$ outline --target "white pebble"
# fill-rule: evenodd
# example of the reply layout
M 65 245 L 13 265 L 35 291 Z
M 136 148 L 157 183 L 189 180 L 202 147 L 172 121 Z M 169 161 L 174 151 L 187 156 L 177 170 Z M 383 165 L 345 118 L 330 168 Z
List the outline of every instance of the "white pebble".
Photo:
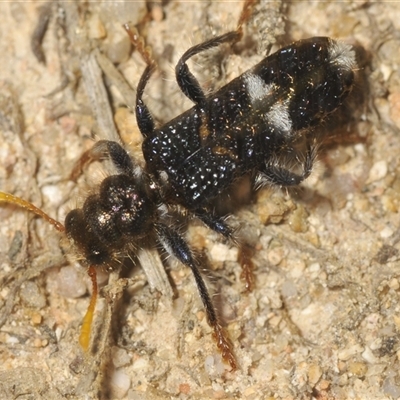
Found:
M 60 269 L 57 278 L 57 283 L 60 295 L 64 297 L 71 298 L 77 298 L 83 296 L 87 290 L 86 285 L 82 277 L 78 272 L 74 266 L 67 266 Z
M 116 369 L 112 375 L 111 380 L 112 394 L 113 398 L 117 398 L 120 399 L 124 397 L 129 389 L 131 384 L 131 380 L 129 376 L 124 372 L 120 369 Z
M 388 170 L 387 163 L 385 160 L 380 160 L 382 161 L 375 162 L 372 167 L 369 173 L 368 181 L 369 183 L 377 181 L 383 178 L 387 175 Z
M 119 368 L 126 365 L 130 363 L 131 359 L 131 357 L 125 349 L 117 348 L 119 347 L 114 346 L 112 349 L 112 357 L 113 363 L 116 368 Z
M 381 238 L 385 239 L 388 238 L 393 235 L 394 232 L 393 231 L 390 227 L 386 227 L 382 229 L 379 234 Z
M 237 257 L 237 250 L 235 249 L 230 249 L 228 246 L 221 243 L 218 243 L 214 244 L 210 252 L 211 258 L 215 261 L 223 262 L 228 261 L 236 261 Z

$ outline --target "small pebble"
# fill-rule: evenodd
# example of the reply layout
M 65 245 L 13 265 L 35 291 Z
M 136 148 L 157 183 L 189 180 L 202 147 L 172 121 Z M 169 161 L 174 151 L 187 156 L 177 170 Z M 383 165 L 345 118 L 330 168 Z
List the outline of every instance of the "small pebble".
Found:
M 26 281 L 22 287 L 20 293 L 21 298 L 25 304 L 36 309 L 40 309 L 46 306 L 46 299 L 39 289 L 36 283 L 31 281 Z
M 112 375 L 110 384 L 112 389 L 112 398 L 117 399 L 121 399 L 125 396 L 129 389 L 131 384 L 131 380 L 129 376 L 124 372 L 122 370 L 116 369 Z
M 367 365 L 365 363 L 359 362 L 350 362 L 348 367 L 348 371 L 354 375 L 358 377 L 363 377 L 367 373 L 368 369 Z
M 311 364 L 309 367 L 308 374 L 309 381 L 313 386 L 317 384 L 322 375 L 322 371 L 319 365 L 315 364 Z
M 87 290 L 86 285 L 83 279 L 82 280 L 82 275 L 78 273 L 77 269 L 73 266 L 67 266 L 62 268 L 61 268 L 58 274 L 57 279 L 58 290 L 60 295 L 67 298 L 77 298 L 83 296 Z
M 386 176 L 388 171 L 387 162 L 384 160 L 380 160 L 382 161 L 375 162 L 371 168 L 369 173 L 369 177 L 368 178 L 367 183 L 371 183 L 380 180 Z

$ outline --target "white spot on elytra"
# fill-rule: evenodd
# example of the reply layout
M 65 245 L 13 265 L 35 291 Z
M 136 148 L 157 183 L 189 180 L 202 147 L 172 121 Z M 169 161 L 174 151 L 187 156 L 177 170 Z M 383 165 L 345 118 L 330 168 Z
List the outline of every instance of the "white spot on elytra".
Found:
M 271 124 L 275 127 L 282 131 L 286 132 L 290 132 L 292 128 L 292 122 L 290 117 L 288 108 L 286 104 L 281 102 L 278 102 L 272 106 L 270 110 L 266 115 L 266 117 Z
M 250 101 L 253 106 L 257 106 L 257 104 L 268 96 L 270 96 L 274 86 L 273 84 L 266 84 L 263 79 L 259 76 L 250 72 L 244 73 L 244 80 Z M 281 131 L 290 132 L 292 128 L 292 123 L 287 106 L 287 102 L 278 102 L 273 105 L 265 115 L 265 117 L 269 123 Z
M 261 77 L 250 72 L 244 74 L 243 78 L 246 85 L 247 91 L 250 99 L 251 105 L 269 95 L 273 87 L 272 83 L 267 85 Z
M 355 53 L 351 45 L 343 42 L 330 41 L 329 54 L 330 62 L 335 64 L 347 70 L 353 70 L 356 66 Z

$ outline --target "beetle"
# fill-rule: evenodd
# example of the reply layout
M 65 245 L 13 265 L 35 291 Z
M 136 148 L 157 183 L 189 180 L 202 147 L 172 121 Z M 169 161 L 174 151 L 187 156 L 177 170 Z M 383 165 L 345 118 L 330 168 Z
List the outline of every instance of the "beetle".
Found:
M 188 243 L 172 222 L 172 212 L 187 213 L 200 220 L 211 229 L 238 244 L 243 273 L 248 289 L 252 286 L 251 250 L 237 239 L 235 232 L 225 221 L 225 216 L 217 215 L 213 210 L 213 202 L 232 186 L 237 179 L 249 173 L 254 176 L 255 185 L 296 186 L 310 175 L 315 158 L 317 145 L 313 132 L 327 117 L 341 106 L 354 86 L 356 64 L 354 51 L 349 45 L 322 36 L 297 41 L 266 57 L 259 63 L 215 92 L 206 96 L 198 81 L 188 68 L 187 61 L 195 55 L 226 43 L 234 44 L 242 37 L 243 23 L 248 17 L 251 0 L 247 0 L 236 30 L 208 40 L 187 50 L 179 60 L 175 69 L 177 82 L 182 92 L 193 102 L 194 106 L 160 127 L 156 127 L 150 111 L 143 99 L 146 87 L 156 67 L 155 62 L 136 30 L 124 25 L 131 40 L 146 62 L 146 67 L 138 84 L 135 108 L 137 124 L 144 139 L 142 147 L 145 165 L 142 169 L 119 142 L 107 140 L 98 141 L 85 155 L 85 161 L 108 159 L 115 165 L 116 173 L 104 179 L 96 192 L 87 197 L 82 207 L 70 211 L 65 218 L 65 234 L 93 277 L 97 267 L 112 271 L 121 254 L 128 254 L 146 240 L 159 242 L 164 249 L 192 271 L 214 337 L 224 359 L 235 369 L 237 365 L 230 339 L 221 322 L 200 270 L 201 266 Z M 44 217 L 62 232 L 64 227 L 27 202 L 1 192 L 0 200 L 16 203 Z M 93 300 L 83 323 L 81 343 L 87 347 L 94 306 Z M 300 171 L 287 167 L 292 159 L 299 160 Z M 304 141 L 303 151 L 298 150 L 298 141 Z

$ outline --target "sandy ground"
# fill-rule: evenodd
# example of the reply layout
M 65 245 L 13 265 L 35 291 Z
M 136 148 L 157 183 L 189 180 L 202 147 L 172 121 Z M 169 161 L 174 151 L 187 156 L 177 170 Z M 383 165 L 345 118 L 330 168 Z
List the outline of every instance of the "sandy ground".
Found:
M 232 399 L 400 399 L 399 358 L 400 298 L 400 213 L 400 75 L 400 2 L 261 2 L 243 44 L 233 54 L 225 48 L 198 59 L 191 68 L 210 91 L 257 63 L 270 44 L 274 49 L 303 37 L 324 36 L 339 38 L 358 46 L 360 68 L 358 85 L 340 124 L 323 128 L 327 136 L 313 174 L 301 187 L 288 193 L 263 189 L 249 200 L 245 181 L 237 191 L 244 204 L 236 208 L 232 222 L 241 221 L 241 234 L 255 246 L 255 288 L 246 294 L 240 275 L 236 248 L 194 221 L 187 230 L 188 239 L 206 261 L 220 312 L 234 345 L 239 368 L 235 373 L 220 358 L 189 270 L 174 262 L 165 261 L 173 291 L 166 287 L 163 293 L 153 290 L 141 268 L 124 269 L 124 277 L 135 278 L 135 282 L 116 279 L 103 292 L 97 308 L 96 332 L 105 334 L 104 353 L 84 356 L 78 344 L 79 328 L 89 300 L 90 281 L 69 248 L 64 237 L 44 221 L 14 206 L 0 206 L 0 399 Z M 27 199 L 61 222 L 68 211 L 80 204 L 87 194 L 106 174 L 99 163 L 92 164 L 76 183 L 67 179 L 80 155 L 93 145 L 93 138 L 111 138 L 118 132 L 140 163 L 140 140 L 134 116 L 126 106 L 133 106 L 134 90 L 124 91 L 110 72 L 103 80 L 89 74 L 87 56 L 99 51 L 114 63 L 134 89 L 145 66 L 137 53 L 131 55 L 129 42 L 120 25 L 130 20 L 136 23 L 146 14 L 144 1 L 122 3 L 58 3 L 23 2 L 1 3 L 0 48 L 0 189 Z M 146 99 L 158 122 L 167 121 L 189 107 L 174 81 L 173 68 L 182 53 L 193 44 L 235 28 L 242 2 L 169 2 L 153 9 L 151 20 L 143 24 L 143 33 L 160 67 L 147 90 Z M 32 36 L 40 43 L 39 14 L 49 20 L 42 47 L 36 43 L 32 52 Z M 96 101 L 104 95 L 103 81 L 113 106 L 110 116 Z M 99 278 L 107 284 L 107 274 Z M 110 125 L 115 118 L 117 130 Z

